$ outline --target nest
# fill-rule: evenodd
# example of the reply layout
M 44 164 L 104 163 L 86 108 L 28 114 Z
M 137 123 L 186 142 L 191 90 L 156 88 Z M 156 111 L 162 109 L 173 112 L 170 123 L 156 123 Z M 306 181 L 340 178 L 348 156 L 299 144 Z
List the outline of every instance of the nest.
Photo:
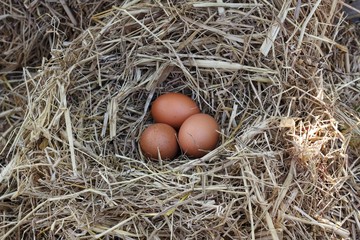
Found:
M 0 211 L 0 239 L 283 239 L 359 239 L 360 128 L 359 99 L 360 59 L 359 26 L 346 22 L 340 1 L 324 0 L 299 1 L 295 0 L 251 1 L 236 4 L 229 1 L 135 1 L 101 1 L 96 5 L 75 3 L 71 7 L 61 0 L 59 4 L 33 1 L 33 17 L 46 7 L 53 10 L 47 16 L 50 21 L 34 17 L 38 29 L 24 29 L 29 18 L 18 18 L 20 26 L 5 19 L 8 39 L 3 55 L 0 95 Z M 150 161 L 143 156 L 138 145 L 139 135 L 152 120 L 149 112 L 153 99 L 166 92 L 181 92 L 193 98 L 203 112 L 214 116 L 221 127 L 219 146 L 201 158 L 192 160 L 182 154 L 172 161 Z M 7 43 L 24 36 L 22 51 Z M 14 8 L 9 2 L 4 11 L 13 18 Z

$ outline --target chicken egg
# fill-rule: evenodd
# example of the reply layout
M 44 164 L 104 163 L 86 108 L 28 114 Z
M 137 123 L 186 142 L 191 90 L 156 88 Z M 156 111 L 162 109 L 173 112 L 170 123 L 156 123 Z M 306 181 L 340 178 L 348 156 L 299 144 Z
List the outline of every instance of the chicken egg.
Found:
M 155 122 L 160 123 L 165 123 L 175 128 L 175 129 L 179 129 L 183 122 L 189 117 L 200 112 L 200 110 L 196 103 L 189 97 L 183 94 L 179 93 L 167 93 L 158 97 L 152 104 L 151 110 L 151 114 Z
M 176 133 L 175 129 L 168 125 L 163 123 L 156 123 L 147 127 L 143 132 L 140 137 L 139 141 L 140 147 L 144 155 L 149 158 L 155 160 L 157 159 L 170 160 L 174 158 L 178 152 L 179 148 L 177 141 Z
M 200 157 L 204 156 L 207 152 L 212 150 L 216 147 L 219 137 L 219 126 L 215 119 L 208 114 L 198 113 L 187 118 L 182 125 L 179 130 L 178 136 L 178 140 L 180 147 L 185 154 L 192 157 Z

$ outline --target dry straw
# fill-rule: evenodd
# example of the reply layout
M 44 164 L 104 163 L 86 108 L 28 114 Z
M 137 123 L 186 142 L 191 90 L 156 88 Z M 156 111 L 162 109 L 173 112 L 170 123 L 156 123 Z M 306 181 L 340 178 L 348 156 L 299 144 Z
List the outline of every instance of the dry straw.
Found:
M 0 239 L 360 239 L 360 159 L 360 104 L 360 57 L 359 26 L 345 22 L 341 0 L 252 0 L 235 3 L 231 1 L 99 1 L 95 4 L 64 1 L 57 3 L 50 1 L 1 1 L 0 18 L 2 33 L 0 39 L 1 54 L 0 103 Z M 140 133 L 151 120 L 149 112 L 153 99 L 164 92 L 182 92 L 192 97 L 204 112 L 213 115 L 221 126 L 221 140 L 217 148 L 200 159 L 189 159 L 182 154 L 172 161 L 149 161 L 142 156 L 137 143 Z

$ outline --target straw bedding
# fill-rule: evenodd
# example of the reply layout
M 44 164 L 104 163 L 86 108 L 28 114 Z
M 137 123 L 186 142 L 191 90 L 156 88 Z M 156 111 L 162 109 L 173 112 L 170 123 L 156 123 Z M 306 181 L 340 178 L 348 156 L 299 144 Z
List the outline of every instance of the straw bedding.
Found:
M 0 239 L 317 239 L 360 239 L 359 185 L 360 181 L 359 148 L 360 141 L 359 114 L 359 82 L 360 75 L 359 26 L 345 21 L 341 1 L 321 0 L 298 1 L 294 0 L 252 1 L 139 1 L 101 1 L 97 4 L 35 1 L 31 4 L 2 1 L 5 33 L 1 40 L 2 53 L 0 92 L 0 164 Z M 221 139 L 217 148 L 200 159 L 190 159 L 181 154 L 174 161 L 149 161 L 141 154 L 137 141 L 143 129 L 152 122 L 149 112 L 152 100 L 164 92 L 182 92 L 193 98 L 204 112 L 213 115 L 221 126 Z M 30 15 L 22 19 L 16 15 L 22 8 Z

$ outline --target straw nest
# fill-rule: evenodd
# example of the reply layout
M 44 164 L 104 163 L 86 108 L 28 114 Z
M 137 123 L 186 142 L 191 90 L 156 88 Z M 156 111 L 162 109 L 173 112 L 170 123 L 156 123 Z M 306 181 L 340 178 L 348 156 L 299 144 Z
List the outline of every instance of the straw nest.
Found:
M 358 26 L 344 21 L 341 1 L 323 0 L 298 1 L 294 0 L 245 1 L 239 4 L 228 1 L 135 1 L 101 1 L 96 5 L 74 2 L 72 7 L 61 0 L 59 4 L 34 0 L 32 4 L 3 1 L 2 29 L 7 29 L 1 39 L 2 69 L 0 94 L 0 162 L 0 239 L 304 239 L 360 239 L 359 189 L 360 177 L 359 147 L 360 143 L 359 110 L 360 48 Z M 148 161 L 140 152 L 137 141 L 142 130 L 152 121 L 149 112 L 153 99 L 164 92 L 182 92 L 193 98 L 204 112 L 213 115 L 221 126 L 221 138 L 217 148 L 200 159 L 190 159 L 183 155 L 172 161 Z

